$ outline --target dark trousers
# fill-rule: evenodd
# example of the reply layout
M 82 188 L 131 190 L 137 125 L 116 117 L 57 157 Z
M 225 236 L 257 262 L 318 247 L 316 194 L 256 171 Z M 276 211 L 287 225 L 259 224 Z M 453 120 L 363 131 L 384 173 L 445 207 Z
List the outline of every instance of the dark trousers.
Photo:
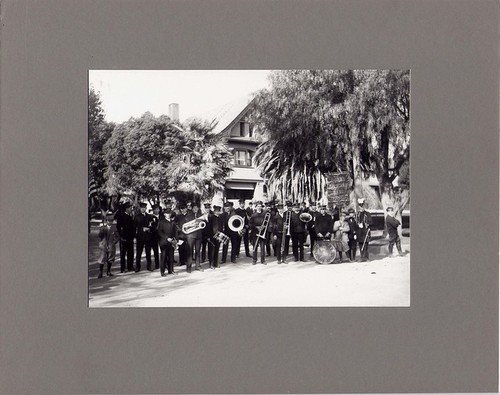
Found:
M 243 239 L 244 243 L 245 251 L 246 256 L 250 256 L 249 243 L 249 233 L 248 228 L 243 235 Z
M 283 262 L 286 260 L 287 254 L 287 248 L 286 244 L 288 238 L 288 243 L 289 241 L 289 237 L 285 235 L 285 245 L 282 252 L 283 236 L 283 235 L 284 234 L 280 233 L 275 235 L 278 237 L 274 240 L 273 247 L 277 257 L 278 262 Z
M 266 244 L 266 250 L 267 256 L 270 256 L 271 254 L 271 246 L 270 235 L 269 235 L 267 236 L 266 237 L 266 241 L 265 246 Z
M 122 272 L 126 270 L 130 271 L 134 270 L 133 264 L 134 254 L 134 242 L 132 241 L 120 240 L 120 267 Z M 126 260 L 126 267 L 125 264 L 125 258 Z
M 220 242 L 214 239 L 211 239 L 208 243 L 208 258 L 210 266 L 217 267 L 219 267 L 219 256 Z
M 398 234 L 395 235 L 390 235 L 389 238 L 389 244 L 388 246 L 389 250 L 389 254 L 392 255 L 393 251 L 393 247 L 395 243 L 400 256 L 402 253 L 401 242 L 400 238 Z
M 169 275 L 173 273 L 174 259 L 174 248 L 171 244 L 161 245 L 160 270 L 161 274 L 164 274 L 165 270 L 166 267 Z
M 189 248 L 188 244 L 187 239 L 181 239 L 184 243 L 178 247 L 179 260 L 179 264 L 181 265 L 185 265 L 187 263 L 188 259 L 191 260 L 191 256 L 189 253 Z
M 195 266 L 196 268 L 200 267 L 200 262 L 201 258 L 200 254 L 201 246 L 201 239 L 197 238 L 196 239 L 192 238 L 188 238 L 189 254 L 187 266 L 188 269 L 191 269 L 193 260 L 195 262 Z
M 158 269 L 159 267 L 160 262 L 159 253 L 159 249 L 158 240 L 152 240 L 151 243 L 151 248 L 153 252 L 154 256 L 155 267 L 153 268 Z
M 136 255 L 136 271 L 139 271 L 141 268 L 141 262 L 143 249 L 144 249 L 146 254 L 147 268 L 149 271 L 151 268 L 151 241 L 141 241 L 137 240 L 137 245 L 136 243 L 137 248 Z
M 347 253 L 349 259 L 351 260 L 355 260 L 356 256 L 357 248 L 357 240 L 353 239 L 349 239 L 348 243 L 349 247 L 349 251 Z
M 205 262 L 207 259 L 207 248 L 208 240 L 207 238 L 203 238 L 201 245 L 201 262 Z
M 294 257 L 296 261 L 299 260 L 304 261 L 304 233 L 294 233 L 296 232 L 292 233 L 292 249 Z
M 310 252 L 312 256 L 314 246 L 317 240 L 317 236 L 316 231 L 314 228 L 309 230 L 310 240 Z
M 241 243 L 243 240 L 244 244 L 245 252 L 246 256 L 248 256 L 250 255 L 249 246 L 249 240 L 248 231 L 246 228 L 243 234 L 244 235 L 239 236 L 238 242 L 237 253 L 238 257 L 241 249 Z
M 231 258 L 231 262 L 236 262 L 237 248 L 238 236 L 233 234 L 227 234 L 230 238 L 231 249 L 231 253 L 230 258 Z M 223 245 L 222 254 L 222 258 L 221 263 L 225 263 L 227 258 L 229 243 Z
M 257 259 L 257 252 L 260 246 L 261 259 L 261 263 L 265 263 L 265 253 L 266 243 L 266 239 L 260 238 L 256 238 L 258 239 L 254 244 L 254 248 L 252 258 L 253 256 L 253 263 L 256 263 Z

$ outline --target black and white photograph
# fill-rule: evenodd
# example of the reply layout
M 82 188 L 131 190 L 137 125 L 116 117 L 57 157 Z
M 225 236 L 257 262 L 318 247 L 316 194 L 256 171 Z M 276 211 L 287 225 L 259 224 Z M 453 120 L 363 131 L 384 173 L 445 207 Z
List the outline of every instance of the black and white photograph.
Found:
M 292 306 L 410 306 L 410 70 L 90 70 L 88 110 L 89 167 L 88 210 L 88 285 L 89 307 L 241 307 Z

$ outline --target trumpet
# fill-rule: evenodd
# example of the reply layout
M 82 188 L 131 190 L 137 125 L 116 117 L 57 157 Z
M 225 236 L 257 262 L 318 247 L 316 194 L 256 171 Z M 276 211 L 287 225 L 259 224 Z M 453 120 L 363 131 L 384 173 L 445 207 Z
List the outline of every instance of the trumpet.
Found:
M 182 225 L 182 232 L 186 234 L 189 234 L 194 232 L 205 228 L 207 223 L 205 217 L 209 218 L 207 217 L 209 216 L 205 215 L 188 222 Z
M 228 222 L 228 226 L 231 231 L 236 232 L 240 235 L 243 234 L 244 230 L 244 218 L 238 215 L 234 215 L 229 218 Z
M 282 255 L 284 258 L 285 254 L 285 244 L 286 238 L 287 236 L 291 236 L 290 226 L 291 218 L 291 213 L 287 211 L 285 214 L 285 218 L 283 226 L 283 233 L 282 237 L 281 248 Z
M 213 236 L 214 239 L 222 244 L 226 244 L 229 242 L 230 238 L 225 234 L 219 231 Z

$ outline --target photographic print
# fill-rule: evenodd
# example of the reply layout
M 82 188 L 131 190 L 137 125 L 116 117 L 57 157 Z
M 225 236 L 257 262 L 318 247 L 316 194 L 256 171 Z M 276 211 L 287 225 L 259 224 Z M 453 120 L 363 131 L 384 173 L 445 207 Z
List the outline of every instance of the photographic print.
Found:
M 89 307 L 252 307 L 291 306 L 410 306 L 410 70 L 89 70 L 88 130 L 89 146 L 88 233 L 89 260 L 88 281 Z

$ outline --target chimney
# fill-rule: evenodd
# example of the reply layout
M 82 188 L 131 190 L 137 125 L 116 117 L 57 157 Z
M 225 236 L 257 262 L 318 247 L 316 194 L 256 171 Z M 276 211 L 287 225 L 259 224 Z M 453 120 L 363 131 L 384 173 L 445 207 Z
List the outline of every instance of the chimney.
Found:
M 170 103 L 169 106 L 169 116 L 172 120 L 177 121 L 179 121 L 179 104 L 177 103 Z

